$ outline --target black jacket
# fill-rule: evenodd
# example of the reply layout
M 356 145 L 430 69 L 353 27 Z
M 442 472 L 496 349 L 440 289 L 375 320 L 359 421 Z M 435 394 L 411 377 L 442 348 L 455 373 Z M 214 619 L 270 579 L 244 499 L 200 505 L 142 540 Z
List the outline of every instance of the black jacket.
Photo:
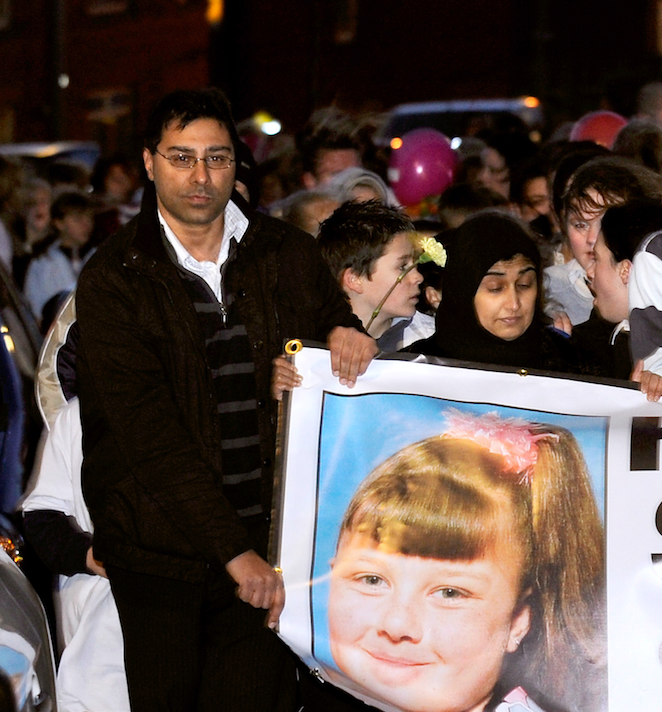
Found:
M 229 560 L 255 546 L 245 527 L 221 491 L 219 474 L 222 470 L 221 439 L 205 345 L 193 306 L 176 268 L 166 252 L 156 214 L 155 196 L 149 185 L 141 214 L 99 248 L 80 276 L 77 294 L 77 313 L 80 331 L 77 365 L 84 445 L 83 489 L 95 525 L 94 554 L 106 564 L 130 570 L 196 582 L 203 579 L 208 565 L 222 571 Z M 284 339 L 299 338 L 324 342 L 333 326 L 358 324 L 311 237 L 279 221 L 255 213 L 225 276 L 226 289 L 235 295 L 253 348 L 263 469 L 263 507 L 267 513 L 271 508 L 276 405 L 270 396 L 271 360 L 282 351 Z

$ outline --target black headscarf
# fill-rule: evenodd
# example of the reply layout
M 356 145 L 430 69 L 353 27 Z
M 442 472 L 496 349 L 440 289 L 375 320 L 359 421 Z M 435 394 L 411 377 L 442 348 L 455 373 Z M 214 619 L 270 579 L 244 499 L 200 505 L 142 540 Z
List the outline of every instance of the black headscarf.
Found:
M 539 250 L 526 229 L 519 221 L 503 213 L 487 212 L 471 217 L 457 229 L 447 250 L 448 256 L 444 276 L 442 301 L 436 316 L 435 353 L 451 358 L 488 364 L 541 368 L 547 365 L 544 345 L 548 339 L 542 307 L 542 271 Z M 520 254 L 531 261 L 535 267 L 538 287 L 538 295 L 533 322 L 523 335 L 512 341 L 506 341 L 492 334 L 479 324 L 474 307 L 474 298 L 480 284 L 487 272 L 497 261 L 507 261 Z

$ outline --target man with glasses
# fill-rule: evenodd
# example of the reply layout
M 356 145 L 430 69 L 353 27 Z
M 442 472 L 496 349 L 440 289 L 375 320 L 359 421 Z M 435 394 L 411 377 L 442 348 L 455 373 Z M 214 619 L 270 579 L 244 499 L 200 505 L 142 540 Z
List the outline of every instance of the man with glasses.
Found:
M 264 215 L 244 213 L 233 195 L 238 138 L 228 105 L 220 90 L 172 92 L 156 105 L 148 125 L 143 156 L 148 178 L 141 214 L 101 246 L 81 275 L 76 299 L 80 336 L 77 367 L 84 436 L 83 486 L 95 527 L 94 553 L 108 573 L 122 623 L 132 710 L 266 711 L 295 709 L 294 662 L 272 631 L 284 604 L 283 577 L 266 562 L 272 492 L 276 410 L 270 394 L 271 363 L 288 337 L 328 341 L 333 371 L 350 387 L 377 350 L 372 340 L 360 331 L 312 238 Z

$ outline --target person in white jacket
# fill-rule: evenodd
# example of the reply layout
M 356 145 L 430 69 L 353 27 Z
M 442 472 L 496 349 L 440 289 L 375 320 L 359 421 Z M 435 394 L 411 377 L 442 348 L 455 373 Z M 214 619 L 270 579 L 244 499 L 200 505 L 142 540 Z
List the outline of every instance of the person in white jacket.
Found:
M 59 574 L 55 599 L 59 646 L 62 652 L 57 675 L 57 699 L 59 712 L 129 712 L 130 708 L 124 667 L 122 634 L 117 610 L 104 568 L 92 558 L 91 541 L 92 525 L 81 489 L 82 435 L 78 398 L 74 399 L 60 410 L 44 443 L 43 450 L 34 471 L 28 494 L 22 503 L 27 535 L 36 551 L 53 571 Z

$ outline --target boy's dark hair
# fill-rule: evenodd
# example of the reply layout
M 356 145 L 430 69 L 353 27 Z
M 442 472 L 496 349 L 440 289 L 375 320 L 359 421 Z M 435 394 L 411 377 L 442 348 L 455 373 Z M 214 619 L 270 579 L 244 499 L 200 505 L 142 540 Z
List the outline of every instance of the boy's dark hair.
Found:
M 80 212 L 91 211 L 93 207 L 89 198 L 85 195 L 81 193 L 72 191 L 63 193 L 56 198 L 51 207 L 51 220 L 61 220 L 68 214 L 72 212 Z
M 158 101 L 152 110 L 148 119 L 144 139 L 144 145 L 152 154 L 156 153 L 156 148 L 161 139 L 163 130 L 173 122 L 183 129 L 195 120 L 206 118 L 214 119 L 229 132 L 235 150 L 238 145 L 239 139 L 232 115 L 230 105 L 224 93 L 219 89 L 212 87 L 196 90 L 177 90 L 168 94 Z
M 620 262 L 626 259 L 632 261 L 639 245 L 644 238 L 654 232 L 662 230 L 662 205 L 661 201 L 639 200 L 623 205 L 615 206 L 608 209 L 602 219 L 601 228 L 606 245 L 613 254 L 615 262 Z
M 625 202 L 641 199 L 662 199 L 662 176 L 644 167 L 626 159 L 618 157 L 595 158 L 577 170 L 563 196 L 563 222 L 565 223 L 571 214 L 576 211 L 595 212 Z M 595 191 L 601 200 L 596 201 L 588 191 Z
M 328 264 L 334 276 L 340 284 L 344 271 L 348 268 L 357 275 L 370 277 L 373 271 L 375 262 L 384 254 L 386 247 L 396 234 L 415 231 L 411 220 L 403 211 L 383 204 L 376 200 L 366 202 L 347 202 L 342 205 L 326 220 L 321 225 L 318 241 L 324 258 Z

